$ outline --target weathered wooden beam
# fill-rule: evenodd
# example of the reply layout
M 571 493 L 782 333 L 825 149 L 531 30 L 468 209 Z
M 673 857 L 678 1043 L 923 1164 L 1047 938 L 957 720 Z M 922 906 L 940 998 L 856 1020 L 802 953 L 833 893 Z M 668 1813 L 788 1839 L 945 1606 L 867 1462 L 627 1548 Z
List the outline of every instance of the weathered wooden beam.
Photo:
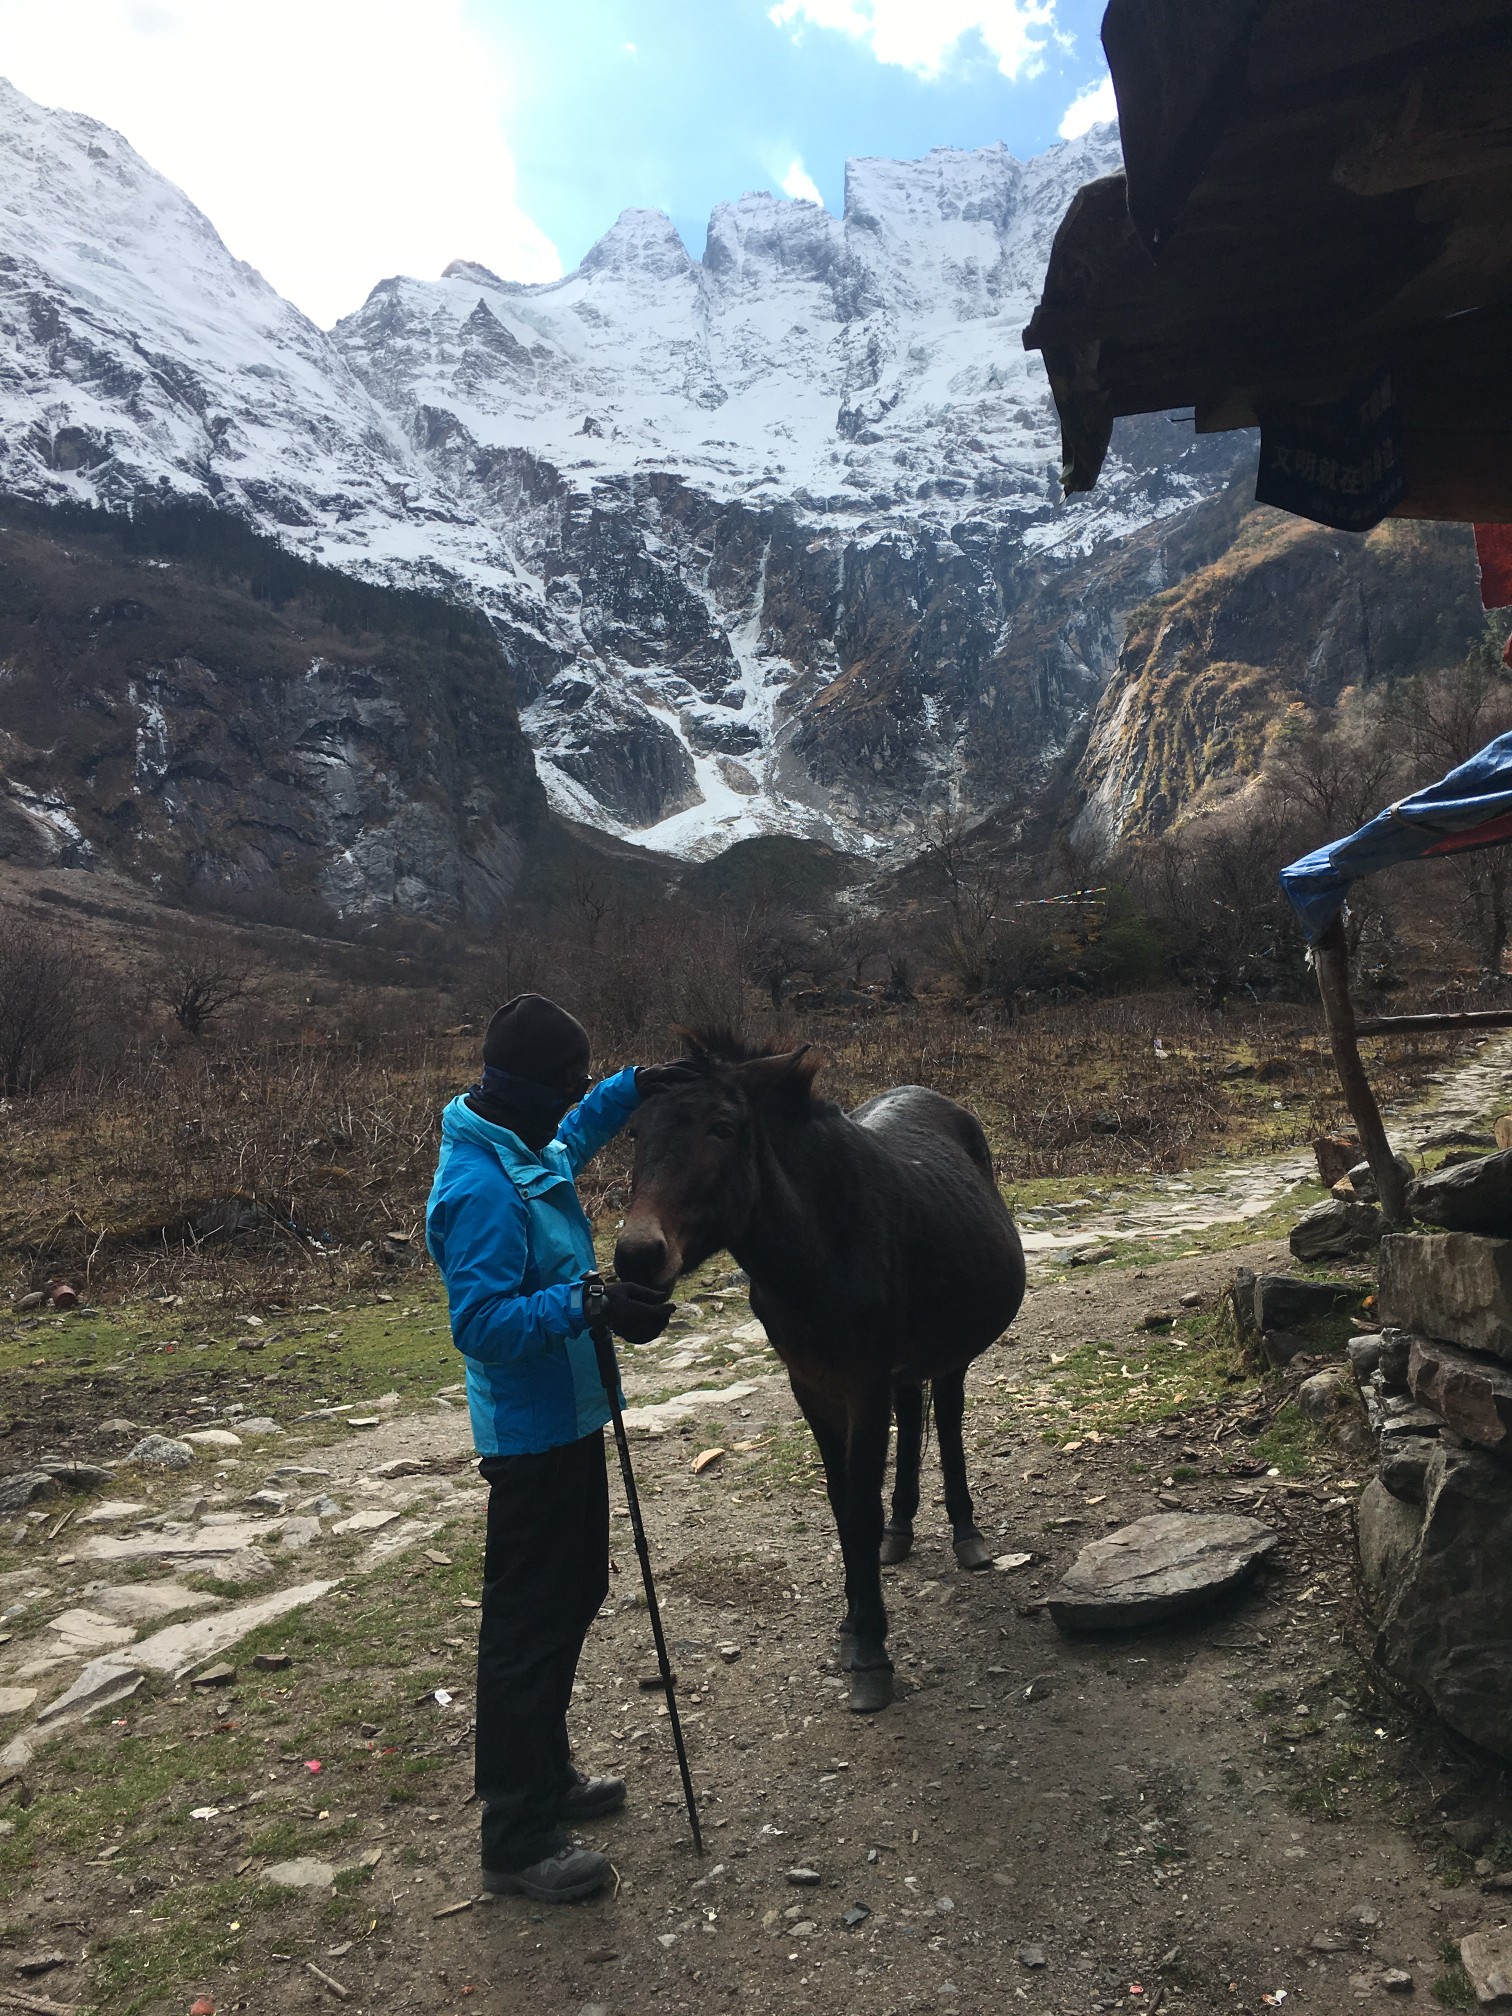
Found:
M 1392 1151 L 1374 1094 L 1360 1058 L 1353 1004 L 1349 993 L 1347 948 L 1341 919 L 1335 918 L 1314 947 L 1315 966 L 1337 1074 L 1375 1181 L 1384 1215 L 1390 1224 L 1406 1224 L 1405 1180 Z
M 1512 1027 L 1512 1009 L 1415 1014 L 1398 1016 L 1382 1016 L 1356 1023 L 1354 1033 L 1358 1038 L 1394 1035 L 1409 1035 L 1470 1029 Z

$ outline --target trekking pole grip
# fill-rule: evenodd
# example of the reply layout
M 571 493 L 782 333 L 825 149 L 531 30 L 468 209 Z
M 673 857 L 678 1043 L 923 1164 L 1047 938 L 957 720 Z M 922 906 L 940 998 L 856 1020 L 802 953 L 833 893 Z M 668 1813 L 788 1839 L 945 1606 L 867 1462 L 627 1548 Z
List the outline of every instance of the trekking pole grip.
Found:
M 617 1398 L 619 1390 L 619 1373 L 612 1333 L 608 1324 L 608 1298 L 602 1278 L 597 1272 L 589 1271 L 582 1279 L 584 1316 L 594 1346 L 599 1376 L 606 1392 L 612 1399 Z

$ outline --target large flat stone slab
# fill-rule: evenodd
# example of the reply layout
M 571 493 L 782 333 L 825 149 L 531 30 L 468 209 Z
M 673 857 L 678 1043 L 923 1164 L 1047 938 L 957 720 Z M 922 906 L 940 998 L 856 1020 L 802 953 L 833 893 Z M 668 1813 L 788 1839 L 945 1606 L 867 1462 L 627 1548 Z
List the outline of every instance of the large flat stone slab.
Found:
M 130 1652 L 131 1663 L 146 1670 L 179 1677 L 212 1655 L 224 1651 L 253 1630 L 320 1599 L 337 1586 L 336 1580 L 320 1580 L 294 1585 L 252 1601 L 217 1610 L 211 1614 L 162 1629 L 137 1643 Z
M 220 1606 L 223 1598 L 191 1589 L 178 1582 L 113 1585 L 90 1584 L 83 1593 L 90 1608 L 127 1623 L 140 1624 L 155 1622 L 166 1616 L 186 1610 Z
M 278 1533 L 280 1522 L 229 1518 L 220 1523 L 208 1522 L 196 1529 L 177 1532 L 149 1532 L 120 1537 L 102 1536 L 91 1540 L 78 1549 L 82 1559 L 109 1563 L 152 1558 L 175 1559 L 213 1558 L 230 1555 Z
M 1415 1336 L 1409 1359 L 1409 1385 L 1414 1396 L 1468 1441 L 1487 1448 L 1505 1451 L 1512 1449 L 1512 1370 L 1495 1361 L 1477 1357 L 1456 1346 Z
M 1406 1203 L 1414 1219 L 1448 1229 L 1499 1237 L 1512 1237 L 1512 1150 L 1503 1150 L 1417 1178 L 1407 1187 Z
M 1242 1584 L 1277 1541 L 1277 1534 L 1259 1521 L 1239 1515 L 1172 1513 L 1145 1517 L 1094 1542 L 1084 1549 L 1046 1605 L 1057 1625 L 1066 1632 L 1135 1628 L 1203 1605 Z
M 87 1608 L 75 1607 L 54 1618 L 49 1627 L 58 1640 L 57 1650 L 71 1654 L 94 1654 L 130 1643 L 135 1635 L 134 1627 Z
M 1512 1239 L 1494 1239 L 1462 1231 L 1430 1235 L 1392 1234 L 1381 1241 L 1379 1269 L 1379 1303 L 1382 1322 L 1421 1335 L 1467 1346 L 1512 1362 Z
M 700 1412 L 734 1403 L 748 1397 L 758 1389 L 754 1382 L 738 1382 L 721 1388 L 700 1387 L 658 1403 L 625 1407 L 623 1418 L 628 1432 L 659 1436 L 691 1419 Z
M 144 1684 L 145 1674 L 119 1654 L 105 1654 L 86 1665 L 70 1687 L 40 1710 L 36 1718 L 39 1725 L 59 1722 L 94 1713 L 129 1697 Z

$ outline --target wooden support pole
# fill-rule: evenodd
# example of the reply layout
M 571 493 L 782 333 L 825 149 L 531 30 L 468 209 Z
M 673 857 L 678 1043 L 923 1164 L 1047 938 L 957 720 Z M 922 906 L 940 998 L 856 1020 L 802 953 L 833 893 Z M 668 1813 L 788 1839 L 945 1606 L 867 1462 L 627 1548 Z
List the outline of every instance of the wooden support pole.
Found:
M 1349 988 L 1347 948 L 1341 919 L 1335 918 L 1315 945 L 1314 955 L 1320 991 L 1337 1074 L 1375 1181 L 1384 1216 L 1390 1224 L 1406 1225 L 1405 1182 L 1390 1145 L 1375 1097 L 1359 1055 L 1356 1023 Z
M 1512 1027 L 1512 1009 L 1431 1013 L 1376 1017 L 1355 1024 L 1355 1034 L 1358 1038 L 1393 1035 L 1406 1035 Z

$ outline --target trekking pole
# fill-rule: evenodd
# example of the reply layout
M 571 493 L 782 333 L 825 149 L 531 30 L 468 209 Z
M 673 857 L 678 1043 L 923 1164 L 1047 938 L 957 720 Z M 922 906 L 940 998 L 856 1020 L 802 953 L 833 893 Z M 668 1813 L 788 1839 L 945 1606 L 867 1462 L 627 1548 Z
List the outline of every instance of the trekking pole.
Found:
M 664 1636 L 645 1529 L 642 1518 L 619 1395 L 619 1375 L 612 1335 L 604 1318 L 607 1300 L 601 1276 L 593 1272 L 584 1276 L 584 1309 L 596 1354 L 599 1373 L 610 1404 L 614 1434 L 637 1554 L 640 1566 L 658 1662 L 695 1850 L 702 1857 L 704 1848 L 693 1785 L 675 1695 L 675 1681 Z

